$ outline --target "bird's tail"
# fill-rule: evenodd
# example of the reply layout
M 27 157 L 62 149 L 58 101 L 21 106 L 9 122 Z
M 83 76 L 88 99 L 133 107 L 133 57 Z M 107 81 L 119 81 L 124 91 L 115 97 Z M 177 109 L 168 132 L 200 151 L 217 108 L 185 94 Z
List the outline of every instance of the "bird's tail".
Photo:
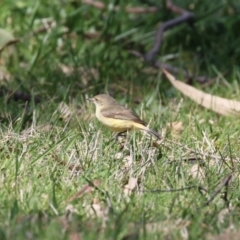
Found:
M 148 132 L 152 134 L 159 139 L 163 139 L 162 138 L 159 133 L 149 128 L 144 129 Z
M 162 138 L 159 133 L 149 128 L 143 124 L 137 123 L 135 123 L 134 126 L 135 129 L 143 130 L 147 131 L 147 132 L 152 134 L 156 137 L 161 140 Z

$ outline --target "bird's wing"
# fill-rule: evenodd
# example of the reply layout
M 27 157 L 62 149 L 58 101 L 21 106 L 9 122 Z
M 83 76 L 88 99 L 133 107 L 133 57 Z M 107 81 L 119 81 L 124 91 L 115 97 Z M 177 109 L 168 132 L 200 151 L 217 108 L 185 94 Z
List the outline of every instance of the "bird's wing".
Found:
M 126 108 L 122 106 L 120 110 L 118 105 L 118 109 L 116 110 L 115 111 L 114 107 L 106 109 L 107 110 L 102 110 L 101 112 L 104 117 L 112 118 L 116 119 L 127 120 L 131 120 L 138 123 L 145 125 L 147 125 L 141 120 L 138 115 L 131 110 Z

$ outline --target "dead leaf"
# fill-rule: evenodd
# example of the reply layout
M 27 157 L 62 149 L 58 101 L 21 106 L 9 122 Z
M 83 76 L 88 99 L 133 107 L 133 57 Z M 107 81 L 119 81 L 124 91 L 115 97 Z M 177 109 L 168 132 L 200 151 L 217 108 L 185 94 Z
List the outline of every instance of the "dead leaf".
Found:
M 66 76 L 70 76 L 72 73 L 73 75 L 74 69 L 73 67 L 62 64 L 59 65 L 59 66 L 62 71 Z
M 73 240 L 81 240 L 80 235 L 80 233 L 76 232 L 75 229 L 72 228 L 71 224 L 73 221 L 73 214 L 79 214 L 79 212 L 75 207 L 74 209 L 73 205 L 68 205 L 66 208 L 66 213 L 65 215 L 60 217 L 57 219 L 61 226 L 63 230 L 67 233 L 69 237 L 68 239 Z
M 129 156 L 125 156 L 123 159 L 124 167 L 128 169 L 131 168 L 132 164 L 133 164 L 133 160 L 132 156 L 128 155 Z
M 205 177 L 205 173 L 203 169 L 197 164 L 194 164 L 189 171 L 189 174 L 194 178 L 198 179 L 199 181 L 203 181 Z
M 169 73 L 169 72 L 162 68 L 162 70 L 165 74 L 166 76 L 175 88 L 194 101 L 204 107 L 220 114 L 228 116 L 229 115 L 238 115 L 240 112 L 240 102 L 233 100 L 231 100 L 220 97 L 206 93 L 195 88 L 185 83 L 175 79 L 175 77 Z
M 67 103 L 61 102 L 58 106 L 57 111 L 60 115 L 60 118 L 66 122 L 68 122 L 71 117 L 73 114 L 73 112 L 69 105 L 65 104 Z
M 67 76 L 71 76 L 73 74 L 77 73 L 79 75 L 83 85 L 86 86 L 92 78 L 97 79 L 99 78 L 99 74 L 98 70 L 94 68 L 84 67 L 81 66 L 81 67 L 76 68 L 62 64 L 59 65 L 59 66 L 63 73 Z
M 82 240 L 81 235 L 80 233 L 76 232 L 73 232 L 69 233 L 69 239 L 72 240 Z
M 218 219 L 219 223 L 224 224 L 224 223 L 226 219 L 230 214 L 230 210 L 227 208 L 223 209 L 218 213 Z
M 11 75 L 10 74 L 5 68 L 1 67 L 0 68 L 0 80 L 10 80 Z M 0 60 L 0 65 L 1 63 L 1 58 Z
M 98 218 L 102 220 L 102 227 L 104 228 L 106 227 L 106 223 L 108 219 L 109 207 L 110 206 L 104 206 L 99 200 L 95 198 L 92 203 L 91 205 L 86 205 L 85 209 L 88 216 L 91 217 L 97 216 Z
M 173 123 L 168 123 L 166 124 L 168 128 L 169 128 L 172 133 L 179 134 L 182 132 L 183 128 L 183 123 L 181 122 L 171 122 Z
M 131 195 L 133 190 L 136 188 L 138 180 L 136 179 L 138 178 L 130 177 L 127 185 L 124 186 L 124 194 L 128 196 L 129 196 Z
M 16 39 L 13 35 L 13 34 L 4 29 L 1 29 L 0 27 L 0 80 L 9 80 L 11 76 L 8 71 L 9 70 L 5 67 L 13 55 L 13 57 L 17 54 L 13 45 L 19 41 L 19 39 Z
M 123 157 L 123 153 L 121 152 L 119 152 L 115 154 L 115 159 L 118 160 L 122 159 Z
M 93 199 L 93 203 L 92 203 L 91 207 L 94 213 L 94 215 L 95 213 L 97 217 L 102 218 L 103 218 L 105 214 L 104 215 L 104 210 L 102 206 L 101 205 L 100 201 L 97 199 Z
M 0 27 L 0 52 L 2 52 L 6 47 L 11 45 L 19 41 L 19 39 L 16 39 L 13 35 L 13 34 L 4 29 L 1 29 Z
M 79 214 L 79 213 L 78 209 L 73 206 L 72 204 L 68 204 L 65 209 L 67 213 L 68 219 L 68 221 L 71 217 L 73 213 Z
M 91 192 L 96 188 L 94 187 L 99 187 L 101 183 L 102 182 L 96 179 L 95 180 L 94 179 L 92 183 L 93 183 L 92 187 L 90 184 L 86 184 L 86 185 L 82 187 L 84 188 L 79 189 L 78 192 L 71 196 L 67 201 L 67 202 L 71 202 L 76 199 L 79 198 L 83 197 L 82 196 Z

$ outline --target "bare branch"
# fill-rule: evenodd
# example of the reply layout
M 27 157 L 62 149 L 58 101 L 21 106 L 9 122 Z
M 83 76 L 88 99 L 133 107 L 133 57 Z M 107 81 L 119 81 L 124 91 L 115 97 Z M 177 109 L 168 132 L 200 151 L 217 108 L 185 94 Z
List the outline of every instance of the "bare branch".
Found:
M 195 16 L 193 13 L 189 12 L 178 7 L 172 4 L 171 1 L 167 1 L 167 8 L 175 12 L 181 13 L 181 16 L 178 17 L 165 22 L 159 27 L 156 34 L 155 41 L 154 45 L 151 50 L 147 52 L 144 56 L 144 59 L 149 62 L 153 60 L 155 56 L 158 52 L 160 50 L 163 38 L 163 34 L 166 30 L 178 25 L 184 23 L 184 22 L 193 23 Z
M 189 81 L 193 79 L 200 83 L 200 84 L 205 85 L 203 84 L 208 84 L 208 86 L 213 83 L 214 83 L 215 80 L 213 79 L 209 79 L 208 77 L 204 76 L 195 76 L 189 72 L 181 68 L 176 67 L 166 63 L 161 63 L 158 61 L 154 61 L 154 63 L 152 63 L 152 66 L 157 69 L 159 69 L 163 68 L 175 75 L 177 75 L 181 73 L 187 81 Z M 129 52 L 133 55 L 144 60 L 144 55 L 139 52 L 134 50 L 130 50 Z
M 212 195 L 209 199 L 209 200 L 205 202 L 203 206 L 205 206 L 209 205 L 209 203 L 213 201 L 217 195 L 221 192 L 224 187 L 228 187 L 229 183 L 232 178 L 232 173 L 229 174 L 225 177 L 220 185 Z M 226 191 L 224 197 L 226 198 L 227 196 Z M 226 202 L 226 199 L 225 200 Z

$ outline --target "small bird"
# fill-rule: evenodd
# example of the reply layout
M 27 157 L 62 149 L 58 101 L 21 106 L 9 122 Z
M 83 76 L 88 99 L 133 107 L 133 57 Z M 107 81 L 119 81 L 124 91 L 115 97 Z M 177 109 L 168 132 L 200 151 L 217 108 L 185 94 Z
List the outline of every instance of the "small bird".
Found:
M 105 94 L 99 94 L 88 100 L 92 101 L 95 104 L 96 108 L 96 116 L 99 121 L 104 125 L 113 131 L 118 133 L 117 137 L 126 132 L 126 131 L 130 131 L 135 129 L 147 131 L 147 132 L 152 134 L 161 140 L 161 136 L 155 131 L 146 126 L 146 123 L 140 119 L 140 118 L 136 113 L 129 109 L 121 105 L 113 98 L 109 95 Z

